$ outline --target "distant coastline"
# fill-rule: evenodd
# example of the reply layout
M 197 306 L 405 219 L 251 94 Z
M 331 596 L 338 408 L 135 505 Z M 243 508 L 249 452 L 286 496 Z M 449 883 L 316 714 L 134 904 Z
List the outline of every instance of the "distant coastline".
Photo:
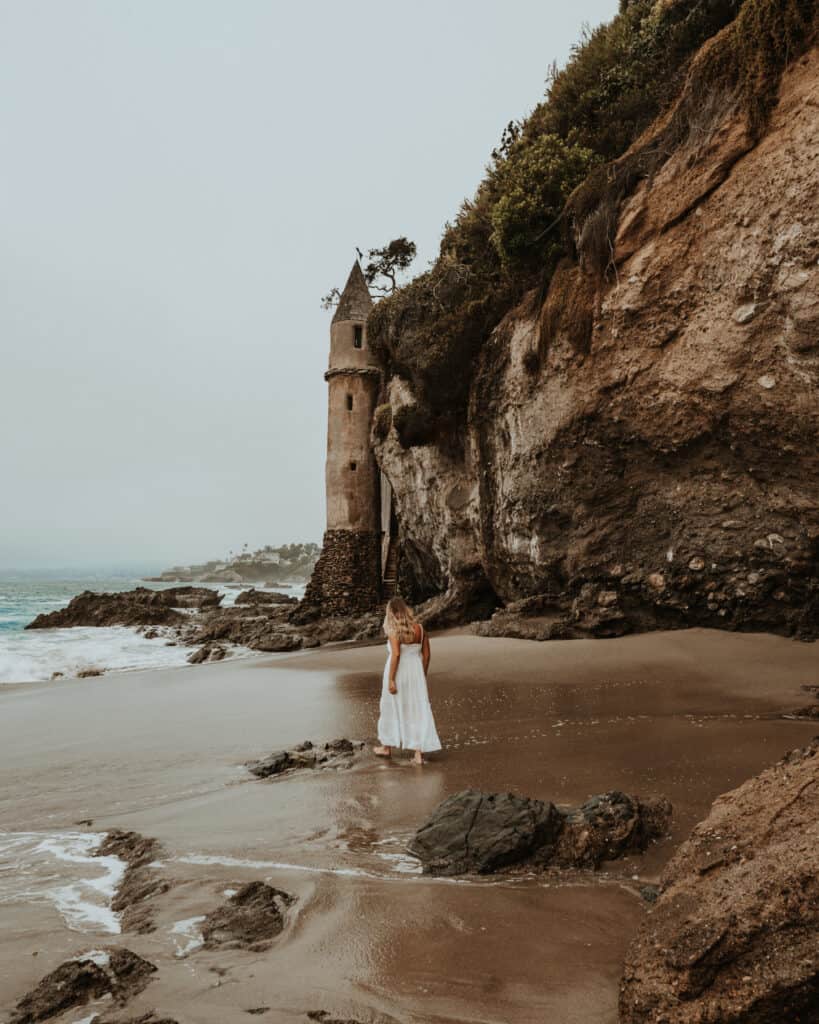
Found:
M 183 583 L 262 584 L 279 587 L 290 587 L 304 583 L 309 579 L 320 552 L 319 544 L 312 543 L 296 543 L 278 547 L 266 546 L 253 552 L 245 550 L 238 554 L 231 553 L 226 559 L 209 561 L 198 564 L 173 566 L 156 575 L 142 577 L 145 582 L 162 583 Z

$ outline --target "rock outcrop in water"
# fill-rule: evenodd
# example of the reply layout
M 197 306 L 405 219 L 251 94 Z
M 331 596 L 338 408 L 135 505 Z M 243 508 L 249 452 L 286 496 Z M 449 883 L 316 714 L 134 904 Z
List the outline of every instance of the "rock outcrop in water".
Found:
M 217 592 L 207 588 L 184 586 L 160 590 L 152 590 L 140 587 L 133 590 L 114 593 L 101 593 L 86 591 L 73 598 L 65 608 L 37 616 L 26 628 L 32 629 L 85 626 L 134 626 L 180 624 L 185 621 L 185 615 L 176 609 L 212 609 L 218 607 L 221 599 Z
M 666 834 L 671 816 L 671 805 L 665 799 L 641 800 L 616 791 L 593 797 L 579 808 L 565 811 L 551 803 L 512 794 L 489 794 L 474 790 L 465 790 L 450 796 L 437 807 L 427 822 L 417 831 L 408 848 L 409 852 L 420 860 L 425 874 L 452 875 L 467 873 L 487 874 L 522 865 L 533 868 L 557 867 L 596 868 L 603 862 L 634 852 L 642 852 L 652 841 Z
M 162 848 L 157 840 L 132 831 L 113 830 L 107 833 L 94 856 L 114 856 L 125 862 L 126 870 L 112 901 L 112 910 L 120 915 L 120 923 L 123 931 L 132 931 L 143 934 L 154 931 L 152 899 L 170 890 L 170 884 L 153 865 L 162 853 Z
M 815 168 L 819 134 L 819 51 L 815 48 L 792 62 L 781 79 L 778 104 L 761 134 L 735 95 L 690 76 L 676 107 L 606 170 L 612 191 L 576 227 L 577 253 L 557 268 L 545 295 L 533 291 L 507 315 L 451 387 L 470 382 L 465 416 L 455 424 L 428 410 L 442 402 L 422 356 L 433 345 L 409 298 L 388 300 L 371 331 L 388 357 L 387 412 L 375 426 L 372 442 L 394 492 L 407 566 L 419 594 L 442 593 L 434 614 L 452 619 L 493 601 L 505 609 L 482 628 L 487 635 L 550 637 L 614 636 L 633 630 L 698 626 L 771 631 L 812 639 L 819 631 L 819 186 Z M 605 275 L 595 269 L 590 238 L 596 225 L 605 244 Z M 646 152 L 663 153 L 661 164 L 649 174 L 633 171 Z M 421 419 L 428 429 L 407 434 L 401 423 Z M 697 67 L 706 67 L 715 47 L 708 42 Z M 672 122 L 688 127 L 668 142 Z M 447 310 L 448 291 L 441 285 L 440 309 Z
M 814 1024 L 819 1018 L 819 742 L 794 751 L 776 765 L 716 800 L 707 818 L 698 825 L 667 866 L 662 876 L 662 892 L 627 954 L 620 997 L 621 1024 L 768 1024 L 783 1022 Z
M 11 1016 L 10 1024 L 31 1024 L 48 1020 L 73 1008 L 86 1005 L 90 1001 L 110 996 L 121 1005 L 144 989 L 157 969 L 153 964 L 125 948 L 110 948 L 79 959 L 66 961 L 42 979 L 35 988 L 20 1001 Z
M 187 660 L 192 664 L 219 661 L 228 655 L 229 644 L 264 652 L 289 652 L 330 642 L 363 640 L 376 636 L 381 630 L 381 615 L 377 612 L 362 616 L 328 618 L 304 623 L 295 621 L 299 601 L 289 595 L 252 589 L 239 595 L 234 605 L 221 608 L 221 598 L 217 591 L 208 588 L 185 586 L 155 591 L 140 587 L 128 592 L 106 593 L 84 592 L 73 599 L 66 608 L 38 616 L 26 629 L 85 626 L 100 627 L 118 625 L 137 627 L 147 639 L 197 647 Z M 102 675 L 102 669 L 87 669 L 79 675 Z

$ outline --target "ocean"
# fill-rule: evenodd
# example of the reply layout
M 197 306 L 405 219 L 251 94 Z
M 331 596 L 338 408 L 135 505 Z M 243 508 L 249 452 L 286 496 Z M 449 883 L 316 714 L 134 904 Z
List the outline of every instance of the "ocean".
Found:
M 12 571 L 0 569 L 0 684 L 49 681 L 56 672 L 67 678 L 87 669 L 100 669 L 106 672 L 184 665 L 191 650 L 187 647 L 167 646 L 163 639 L 148 640 L 131 627 L 82 627 L 25 631 L 25 626 L 37 616 L 66 606 L 74 596 L 84 591 L 109 592 L 129 590 L 139 585 L 161 590 L 174 584 L 146 583 L 141 576 L 156 573 L 156 566 L 136 569 L 118 572 Z M 230 605 L 243 587 L 213 584 L 223 596 L 222 606 Z M 295 586 L 288 589 L 288 593 L 301 596 L 304 587 Z

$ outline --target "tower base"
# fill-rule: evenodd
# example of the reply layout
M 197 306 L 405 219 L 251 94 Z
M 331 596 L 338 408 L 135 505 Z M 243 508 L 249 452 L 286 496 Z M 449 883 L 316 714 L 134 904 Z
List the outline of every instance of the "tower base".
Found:
M 350 616 L 372 611 L 381 601 L 380 563 L 381 559 L 381 538 L 379 532 L 341 530 L 327 530 L 324 535 L 321 554 L 315 566 L 301 603 L 294 616 L 294 621 L 307 621 L 322 616 Z

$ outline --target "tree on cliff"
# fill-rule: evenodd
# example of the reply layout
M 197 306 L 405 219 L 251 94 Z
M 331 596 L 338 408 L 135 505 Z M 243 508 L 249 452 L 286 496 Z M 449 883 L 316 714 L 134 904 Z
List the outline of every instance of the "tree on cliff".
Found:
M 364 277 L 371 292 L 378 297 L 390 296 L 399 286 L 398 276 L 408 270 L 416 256 L 417 250 L 416 244 L 402 236 L 391 241 L 385 246 L 368 250 L 367 255 L 368 262 L 363 269 Z M 321 300 L 322 308 L 329 309 L 337 305 L 341 294 L 340 289 L 334 286 Z M 359 258 L 363 258 L 361 251 L 357 249 Z

